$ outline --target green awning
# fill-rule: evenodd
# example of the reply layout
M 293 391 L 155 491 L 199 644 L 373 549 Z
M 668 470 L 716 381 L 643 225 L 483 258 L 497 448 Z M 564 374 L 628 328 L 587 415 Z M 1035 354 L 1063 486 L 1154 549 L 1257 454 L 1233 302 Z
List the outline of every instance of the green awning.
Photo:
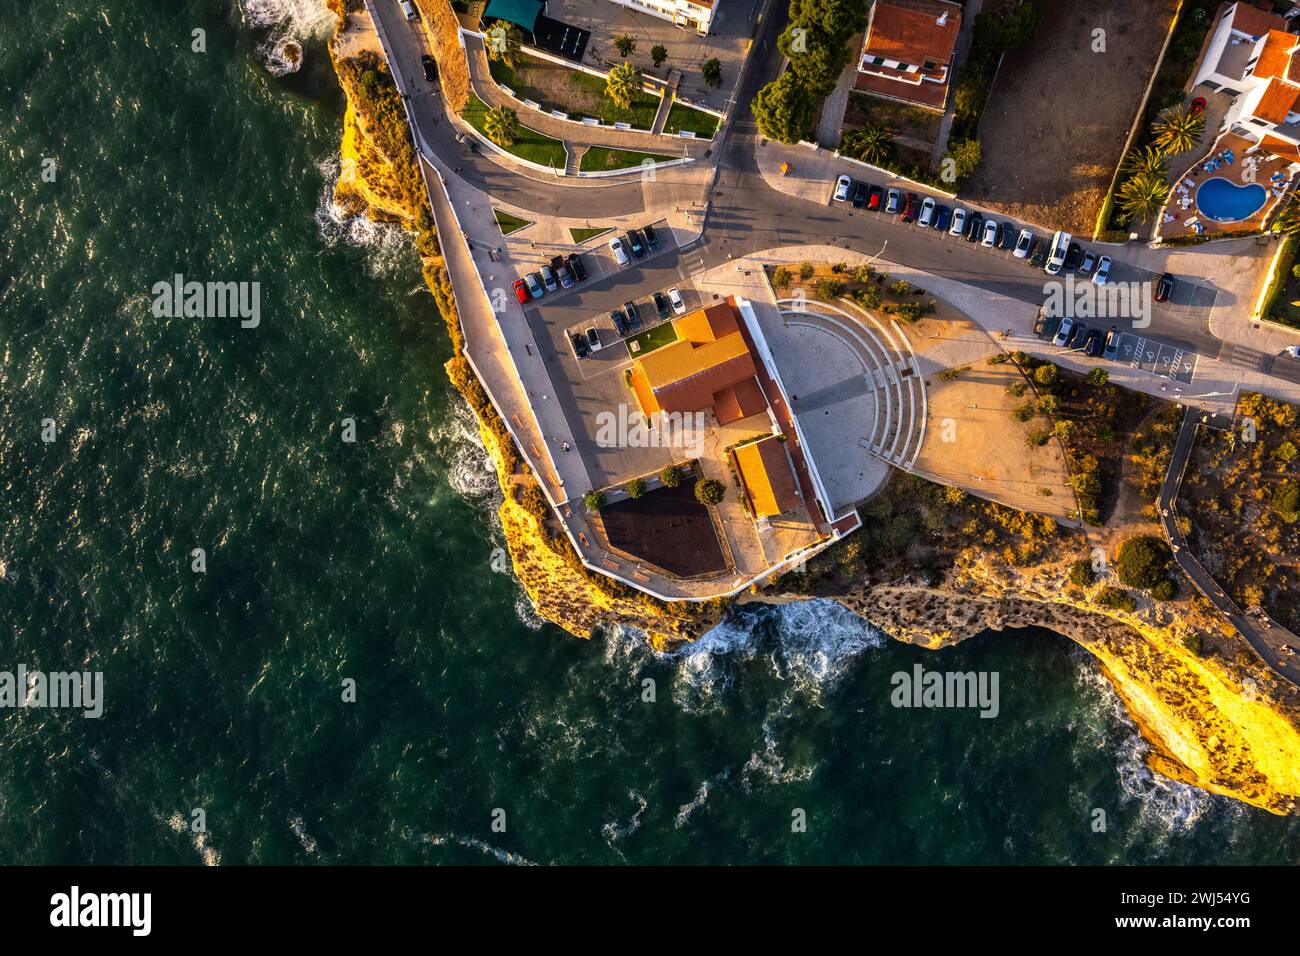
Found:
M 483 14 L 485 20 L 499 19 L 514 23 L 530 33 L 534 31 L 536 21 L 543 8 L 542 0 L 490 0 Z

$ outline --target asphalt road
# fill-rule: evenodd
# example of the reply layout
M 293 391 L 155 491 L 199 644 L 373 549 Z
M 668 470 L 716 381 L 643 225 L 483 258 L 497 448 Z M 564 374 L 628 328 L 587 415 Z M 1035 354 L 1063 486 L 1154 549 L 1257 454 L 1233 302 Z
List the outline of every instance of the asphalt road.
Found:
M 1180 569 L 1246 640 L 1266 664 L 1291 683 L 1300 685 L 1300 653 L 1286 654 L 1281 649 L 1284 645 L 1300 651 L 1300 639 L 1286 629 L 1269 620 L 1244 613 L 1226 594 L 1195 558 L 1177 524 L 1177 495 L 1193 448 L 1203 412 L 1195 408 L 1189 407 L 1182 423 L 1168 471 L 1159 493 L 1158 504 L 1164 529 L 1174 551 L 1174 558 Z

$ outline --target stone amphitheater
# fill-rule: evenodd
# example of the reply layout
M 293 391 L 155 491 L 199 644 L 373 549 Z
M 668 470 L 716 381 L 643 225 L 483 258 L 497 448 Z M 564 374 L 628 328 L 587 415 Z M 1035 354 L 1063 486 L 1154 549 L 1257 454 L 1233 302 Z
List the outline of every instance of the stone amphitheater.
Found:
M 857 504 L 878 490 L 887 479 L 891 467 L 912 471 L 925 439 L 928 406 L 924 382 L 912 347 L 899 323 L 869 313 L 847 302 L 837 305 L 811 300 L 780 299 L 781 328 L 764 328 L 795 413 L 813 451 L 815 462 L 836 508 Z

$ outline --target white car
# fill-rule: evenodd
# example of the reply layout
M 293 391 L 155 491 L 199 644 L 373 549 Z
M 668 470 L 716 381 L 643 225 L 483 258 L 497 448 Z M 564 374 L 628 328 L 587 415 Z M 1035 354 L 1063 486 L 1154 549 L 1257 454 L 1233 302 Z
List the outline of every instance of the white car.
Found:
M 1067 255 L 1072 238 L 1070 234 L 1063 231 L 1057 231 L 1054 235 L 1047 259 L 1044 265 L 1044 271 L 1051 275 L 1056 275 L 1060 273 Z
M 1103 285 L 1107 283 L 1112 260 L 1109 256 L 1102 255 L 1098 260 L 1095 272 L 1092 277 L 1092 282 L 1099 285 Z
M 677 287 L 673 287 L 666 292 L 672 309 L 675 314 L 679 316 L 685 314 L 686 310 L 685 304 Z
M 996 243 L 999 225 L 995 220 L 990 219 L 986 221 L 983 230 L 983 236 L 981 242 L 982 247 L 993 248 Z
M 917 222 L 920 226 L 928 229 L 932 224 L 937 205 L 935 199 L 931 197 L 927 197 L 923 200 Z
M 1282 353 L 1292 358 L 1300 359 L 1300 345 L 1287 346 Z
M 1072 318 L 1067 317 L 1062 320 L 1060 328 L 1052 341 L 1053 346 L 1059 348 L 1064 347 L 1068 339 L 1073 328 L 1074 322 Z
M 1020 232 L 1013 254 L 1014 258 L 1023 259 L 1027 257 L 1034 238 L 1032 230 L 1027 227 Z
M 401 7 L 406 17 L 409 21 L 413 21 L 417 19 L 417 12 L 411 0 L 402 0 Z
M 951 225 L 948 231 L 949 236 L 960 237 L 965 233 L 967 217 L 967 211 L 961 208 L 956 208 L 954 211 Z
M 615 237 L 610 240 L 608 245 L 619 266 L 626 266 L 629 262 L 629 256 L 621 238 Z
M 845 201 L 848 196 L 849 190 L 852 184 L 851 178 L 847 175 L 840 175 L 837 180 L 833 198 L 836 201 Z
M 524 275 L 524 279 L 530 295 L 534 300 L 543 297 L 545 289 L 534 273 L 529 272 Z

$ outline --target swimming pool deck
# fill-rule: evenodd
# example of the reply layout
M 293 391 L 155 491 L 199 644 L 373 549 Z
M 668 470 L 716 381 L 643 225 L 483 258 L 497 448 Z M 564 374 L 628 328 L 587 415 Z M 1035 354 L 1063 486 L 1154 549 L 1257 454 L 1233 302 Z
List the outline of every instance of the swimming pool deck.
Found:
M 1205 155 L 1198 159 L 1187 172 L 1173 182 L 1169 199 L 1160 215 L 1157 236 L 1162 240 L 1201 234 L 1211 238 L 1259 232 L 1264 228 L 1289 190 L 1300 167 L 1286 159 L 1274 156 L 1251 141 L 1229 131 L 1220 136 Z M 1197 205 L 1196 197 L 1202 184 L 1213 178 L 1221 178 L 1237 186 L 1260 185 L 1267 191 L 1266 202 L 1249 217 L 1234 222 L 1219 222 L 1211 218 Z M 1226 149 L 1234 155 L 1233 163 L 1222 162 L 1214 172 L 1207 172 L 1204 166 L 1213 159 L 1222 156 Z M 1274 183 L 1271 177 L 1281 173 L 1285 178 Z M 1198 233 L 1197 223 L 1204 229 Z

